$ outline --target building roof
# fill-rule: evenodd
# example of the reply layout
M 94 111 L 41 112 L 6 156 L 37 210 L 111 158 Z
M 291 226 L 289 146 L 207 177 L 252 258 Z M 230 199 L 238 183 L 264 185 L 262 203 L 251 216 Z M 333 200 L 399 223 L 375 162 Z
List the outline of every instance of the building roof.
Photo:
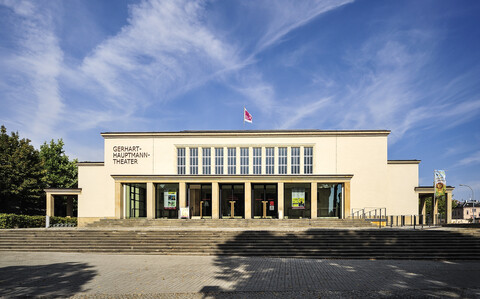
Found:
M 300 130 L 192 130 L 174 131 L 152 132 L 103 132 L 100 134 L 104 137 L 156 137 L 162 137 L 183 136 L 181 137 L 196 136 L 206 137 L 215 136 L 253 136 L 251 135 L 260 136 L 388 136 L 391 131 L 389 130 L 329 130 L 307 129 Z

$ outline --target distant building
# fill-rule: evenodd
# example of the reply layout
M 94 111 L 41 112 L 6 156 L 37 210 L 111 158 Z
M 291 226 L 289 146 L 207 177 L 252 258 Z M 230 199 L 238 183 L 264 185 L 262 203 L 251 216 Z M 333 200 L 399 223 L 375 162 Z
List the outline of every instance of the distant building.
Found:
M 462 202 L 458 205 L 452 211 L 452 219 L 457 220 L 468 220 L 468 222 L 472 221 L 474 219 L 472 218 L 480 219 L 480 202 L 478 201 L 471 201 L 467 202 Z

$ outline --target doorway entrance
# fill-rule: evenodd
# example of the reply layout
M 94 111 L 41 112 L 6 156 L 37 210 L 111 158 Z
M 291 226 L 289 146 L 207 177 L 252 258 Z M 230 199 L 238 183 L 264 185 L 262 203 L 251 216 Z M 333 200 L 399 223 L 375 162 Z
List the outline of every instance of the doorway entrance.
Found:
M 221 218 L 244 218 L 244 184 L 220 184 L 220 204 Z
M 188 204 L 190 211 L 191 218 L 212 218 L 212 184 L 188 184 Z
M 252 211 L 253 213 L 252 218 L 278 218 L 278 205 L 277 184 L 252 184 Z

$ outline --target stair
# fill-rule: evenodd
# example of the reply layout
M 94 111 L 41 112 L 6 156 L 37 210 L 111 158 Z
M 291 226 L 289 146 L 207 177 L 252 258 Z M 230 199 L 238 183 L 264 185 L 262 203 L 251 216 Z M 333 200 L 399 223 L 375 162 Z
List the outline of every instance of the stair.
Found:
M 468 234 L 450 230 L 423 230 L 387 229 L 313 229 L 293 231 L 277 230 L 202 230 L 191 229 L 183 230 L 95 229 L 30 229 L 0 230 L 0 251 L 81 252 L 132 254 L 193 255 L 246 256 L 289 257 L 341 259 L 440 259 L 453 260 L 457 259 L 480 260 L 480 234 L 478 230 Z
M 165 228 L 170 227 L 176 228 L 181 227 L 216 228 L 268 228 L 272 227 L 283 228 L 346 228 L 375 227 L 377 226 L 363 219 L 156 219 L 137 218 L 133 219 L 101 219 L 95 222 L 89 224 L 85 227 L 94 228 L 139 227 Z

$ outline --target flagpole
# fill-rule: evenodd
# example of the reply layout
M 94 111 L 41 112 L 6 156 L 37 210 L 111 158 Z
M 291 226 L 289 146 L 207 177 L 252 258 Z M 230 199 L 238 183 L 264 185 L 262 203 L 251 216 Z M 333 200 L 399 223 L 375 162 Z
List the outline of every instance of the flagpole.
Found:
M 243 119 L 243 130 L 245 127 L 245 104 L 244 106 L 243 117 L 242 115 Z

